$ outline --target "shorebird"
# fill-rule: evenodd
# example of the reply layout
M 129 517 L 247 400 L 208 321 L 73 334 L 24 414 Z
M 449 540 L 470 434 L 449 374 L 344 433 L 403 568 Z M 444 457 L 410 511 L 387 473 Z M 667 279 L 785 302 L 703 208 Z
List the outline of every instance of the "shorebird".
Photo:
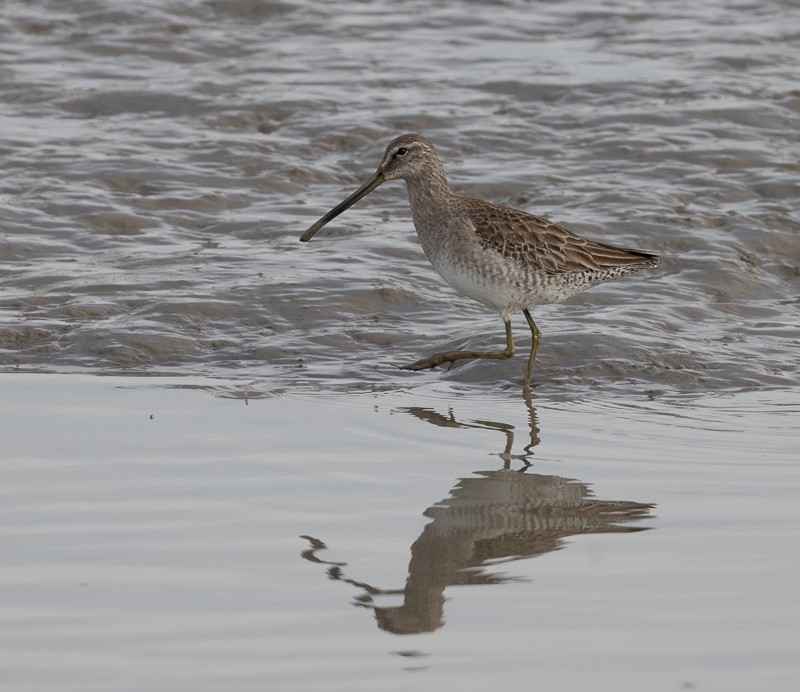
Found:
M 499 313 L 505 325 L 506 348 L 499 352 L 448 351 L 436 353 L 402 368 L 417 371 L 464 359 L 507 359 L 513 357 L 515 350 L 510 317 L 521 310 L 532 332 L 532 344 L 523 384 L 529 386 L 542 334 L 530 314 L 531 307 L 562 301 L 581 291 L 606 281 L 659 264 L 659 257 L 648 252 L 617 247 L 582 237 L 546 219 L 480 199 L 460 196 L 450 189 L 443 167 L 430 140 L 421 135 L 410 133 L 396 138 L 387 146 L 378 168 L 365 183 L 311 226 L 299 239 L 306 243 L 325 225 L 387 180 L 401 179 L 406 182 L 413 221 L 423 250 L 436 271 L 456 290 Z

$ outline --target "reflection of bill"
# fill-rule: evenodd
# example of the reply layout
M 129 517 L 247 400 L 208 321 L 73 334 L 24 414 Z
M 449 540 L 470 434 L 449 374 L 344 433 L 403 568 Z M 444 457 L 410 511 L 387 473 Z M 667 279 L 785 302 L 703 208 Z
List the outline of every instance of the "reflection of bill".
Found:
M 442 626 L 446 587 L 456 585 L 494 584 L 509 581 L 509 577 L 486 570 L 487 565 L 537 556 L 563 547 L 565 538 L 586 533 L 618 533 L 640 531 L 648 527 L 631 526 L 630 522 L 650 518 L 653 505 L 626 501 L 606 501 L 594 499 L 586 484 L 561 477 L 524 473 L 503 469 L 479 472 L 468 478 L 460 479 L 448 498 L 427 509 L 424 514 L 432 519 L 412 546 L 407 580 L 404 588 L 397 590 L 380 589 L 347 577 L 342 572 L 343 563 L 331 563 L 330 577 L 355 585 L 364 591 L 357 603 L 373 608 L 380 628 L 396 634 L 430 632 Z M 392 607 L 379 607 L 372 603 L 373 596 L 402 593 L 403 604 Z M 326 547 L 319 541 L 306 536 L 313 545 L 303 556 L 322 563 L 314 551 Z

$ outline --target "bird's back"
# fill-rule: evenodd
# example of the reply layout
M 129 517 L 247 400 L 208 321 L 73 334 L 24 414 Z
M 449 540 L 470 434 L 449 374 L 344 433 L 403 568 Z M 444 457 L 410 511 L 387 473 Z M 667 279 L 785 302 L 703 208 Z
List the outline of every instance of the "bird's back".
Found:
M 525 212 L 478 199 L 461 198 L 465 213 L 474 227 L 477 241 L 484 251 L 497 253 L 508 261 L 528 269 L 551 275 L 579 274 L 611 271 L 618 275 L 658 265 L 660 260 L 656 255 L 638 250 L 623 248 L 586 238 L 548 220 Z

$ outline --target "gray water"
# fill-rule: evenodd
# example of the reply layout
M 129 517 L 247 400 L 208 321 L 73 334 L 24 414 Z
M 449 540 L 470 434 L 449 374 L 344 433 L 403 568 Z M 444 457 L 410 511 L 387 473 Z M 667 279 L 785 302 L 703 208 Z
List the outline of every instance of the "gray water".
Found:
M 800 522 L 789 491 L 798 482 L 800 347 L 800 9 L 796 2 L 236 2 L 10 2 L 0 3 L 0 432 L 5 442 L 5 522 L 9 689 L 481 689 L 500 683 L 508 689 L 795 689 L 799 665 L 791 621 L 800 617 L 794 544 Z M 533 311 L 543 334 L 531 402 L 519 395 L 525 360 L 463 362 L 448 371 L 404 372 L 392 367 L 444 349 L 491 349 L 504 343 L 500 318 L 451 290 L 430 267 L 417 244 L 402 183 L 386 184 L 303 245 L 299 234 L 372 173 L 389 138 L 413 130 L 434 141 L 455 191 L 535 212 L 592 238 L 658 253 L 663 265 Z M 527 351 L 527 326 L 515 320 L 519 352 Z

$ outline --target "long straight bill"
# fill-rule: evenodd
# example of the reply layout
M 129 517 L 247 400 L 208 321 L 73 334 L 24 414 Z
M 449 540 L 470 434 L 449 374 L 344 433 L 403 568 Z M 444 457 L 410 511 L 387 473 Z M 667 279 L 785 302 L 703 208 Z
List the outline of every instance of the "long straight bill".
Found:
M 386 181 L 382 172 L 376 171 L 367 181 L 352 194 L 328 212 L 308 229 L 300 238 L 300 242 L 307 242 L 324 226 L 384 182 Z

